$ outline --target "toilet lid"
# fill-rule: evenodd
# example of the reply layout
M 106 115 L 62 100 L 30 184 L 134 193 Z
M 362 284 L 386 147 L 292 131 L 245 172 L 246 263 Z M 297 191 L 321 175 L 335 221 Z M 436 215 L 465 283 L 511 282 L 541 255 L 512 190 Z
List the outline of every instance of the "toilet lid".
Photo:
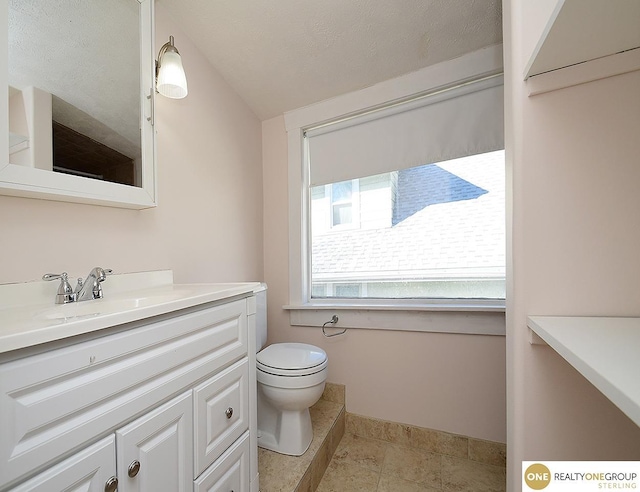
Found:
M 270 345 L 258 353 L 256 357 L 259 365 L 282 370 L 296 370 L 313 368 L 321 365 L 326 362 L 327 356 L 325 351 L 315 346 L 301 343 L 279 343 Z

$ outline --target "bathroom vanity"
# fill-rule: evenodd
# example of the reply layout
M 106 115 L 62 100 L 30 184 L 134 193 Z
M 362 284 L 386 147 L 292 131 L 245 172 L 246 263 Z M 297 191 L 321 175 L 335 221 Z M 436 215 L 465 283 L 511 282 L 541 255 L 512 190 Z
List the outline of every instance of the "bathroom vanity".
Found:
M 50 490 L 131 491 L 204 491 L 214 489 L 258 492 L 256 427 L 255 332 L 255 283 L 177 285 L 168 271 L 112 276 L 104 283 L 104 299 L 61 305 L 54 304 L 55 286 L 40 281 L 0 287 L 0 389 L 0 491 Z

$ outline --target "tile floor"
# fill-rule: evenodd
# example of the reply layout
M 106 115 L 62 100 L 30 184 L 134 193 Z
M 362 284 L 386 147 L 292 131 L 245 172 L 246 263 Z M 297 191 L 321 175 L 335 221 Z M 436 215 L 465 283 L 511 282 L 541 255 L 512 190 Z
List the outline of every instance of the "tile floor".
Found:
M 506 445 L 414 426 L 371 418 L 344 412 L 345 386 L 327 383 L 322 399 L 310 409 L 314 432 L 314 437 L 308 452 L 299 457 L 286 456 L 259 448 L 260 492 L 380 492 L 434 492 L 501 492 L 506 490 Z
M 316 492 L 409 492 L 450 491 L 497 492 L 506 490 L 506 482 L 505 467 L 478 462 L 470 459 L 441 454 L 410 445 L 404 445 L 345 433 L 318 487 Z

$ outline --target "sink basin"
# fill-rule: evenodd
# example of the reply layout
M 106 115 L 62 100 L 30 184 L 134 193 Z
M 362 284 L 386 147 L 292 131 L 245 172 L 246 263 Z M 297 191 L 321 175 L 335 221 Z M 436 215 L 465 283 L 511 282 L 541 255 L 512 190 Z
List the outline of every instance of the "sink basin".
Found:
M 37 319 L 62 322 L 77 320 L 129 311 L 140 308 L 162 304 L 187 298 L 194 292 L 184 289 L 172 291 L 129 298 L 124 298 L 108 299 L 108 298 L 57 305 L 40 312 L 34 316 Z

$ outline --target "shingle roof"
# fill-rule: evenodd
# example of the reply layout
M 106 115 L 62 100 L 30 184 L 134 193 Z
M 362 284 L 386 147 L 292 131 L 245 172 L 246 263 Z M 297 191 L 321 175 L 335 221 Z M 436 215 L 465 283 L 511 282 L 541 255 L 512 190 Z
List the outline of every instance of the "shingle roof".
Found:
M 392 227 L 372 230 L 352 230 L 329 233 L 313 237 L 312 254 L 312 271 L 314 281 L 363 278 L 372 279 L 408 279 L 424 277 L 486 278 L 504 275 L 505 255 L 505 231 L 504 158 L 502 153 L 485 154 L 482 162 L 467 158 L 400 171 L 398 178 L 398 191 Z
M 393 226 L 428 206 L 433 205 L 474 199 L 489 192 L 469 182 L 435 164 L 431 164 L 398 171 L 398 178 L 397 193 L 393 216 Z

